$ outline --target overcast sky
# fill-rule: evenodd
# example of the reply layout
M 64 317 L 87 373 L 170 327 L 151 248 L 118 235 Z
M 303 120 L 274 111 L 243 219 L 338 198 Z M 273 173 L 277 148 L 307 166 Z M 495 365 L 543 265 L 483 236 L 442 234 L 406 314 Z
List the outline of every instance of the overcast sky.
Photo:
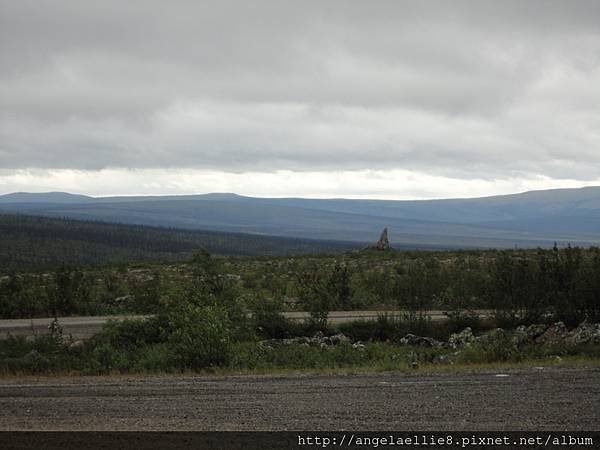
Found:
M 0 192 L 62 190 L 93 195 L 230 192 L 267 196 L 422 198 L 486 195 L 536 189 L 600 184 L 600 3 L 596 1 L 363 1 L 128 1 L 0 0 Z

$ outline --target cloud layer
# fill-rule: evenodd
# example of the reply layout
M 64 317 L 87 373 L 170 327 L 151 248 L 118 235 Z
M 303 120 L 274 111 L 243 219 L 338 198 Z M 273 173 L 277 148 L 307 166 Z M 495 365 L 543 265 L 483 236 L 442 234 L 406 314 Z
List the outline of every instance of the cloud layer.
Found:
M 531 180 L 593 182 L 600 170 L 600 3 L 594 1 L 452 1 L 336 1 L 324 2 L 232 1 L 163 3 L 148 1 L 116 2 L 0 0 L 0 166 L 7 177 L 24 173 L 97 173 L 102 170 L 160 170 L 165 177 L 183 169 L 197 173 L 244 174 L 311 173 L 401 173 L 444 180 L 481 180 L 515 189 Z M 253 181 L 246 177 L 246 192 Z

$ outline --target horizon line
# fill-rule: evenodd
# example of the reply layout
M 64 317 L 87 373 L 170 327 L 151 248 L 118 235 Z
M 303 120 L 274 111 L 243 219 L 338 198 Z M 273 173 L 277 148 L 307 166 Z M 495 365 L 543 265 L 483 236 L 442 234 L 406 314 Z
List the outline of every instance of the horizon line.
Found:
M 271 199 L 291 199 L 314 200 L 352 200 L 375 201 L 417 201 L 421 202 L 447 200 L 470 200 L 513 196 L 539 192 L 568 191 L 582 190 L 596 188 L 600 188 L 600 185 L 587 185 L 578 187 L 562 187 L 543 189 L 536 189 L 520 191 L 508 193 L 469 197 L 465 196 L 457 197 L 410 198 L 387 198 L 367 197 L 363 195 L 335 196 L 326 195 L 320 196 L 274 195 L 266 196 L 258 194 L 242 194 L 234 192 L 223 192 L 215 191 L 200 193 L 162 194 L 119 194 L 97 195 L 56 190 L 48 191 L 16 191 L 0 193 L 0 198 L 12 195 L 24 194 L 29 195 L 60 194 L 86 197 L 92 199 L 123 198 L 144 197 L 144 198 L 161 197 L 185 197 L 218 195 L 227 196 L 232 196 L 244 198 Z

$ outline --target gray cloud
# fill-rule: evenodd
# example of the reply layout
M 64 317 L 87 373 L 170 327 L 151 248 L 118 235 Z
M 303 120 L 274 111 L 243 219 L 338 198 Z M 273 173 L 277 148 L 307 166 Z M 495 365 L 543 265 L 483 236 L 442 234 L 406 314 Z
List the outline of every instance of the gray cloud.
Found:
M 291 170 L 302 171 L 410 169 L 452 178 L 513 178 L 525 174 L 561 179 L 594 180 L 600 168 L 600 3 L 593 1 L 472 1 L 282 2 L 274 1 L 157 2 L 0 1 L 0 168 L 10 169 L 196 168 L 230 172 Z

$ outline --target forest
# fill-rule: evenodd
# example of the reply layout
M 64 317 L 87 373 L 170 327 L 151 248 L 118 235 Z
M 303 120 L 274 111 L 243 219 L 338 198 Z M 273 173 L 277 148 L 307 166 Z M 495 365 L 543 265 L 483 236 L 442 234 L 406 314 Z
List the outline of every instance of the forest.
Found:
M 355 248 L 357 243 L 289 238 L 271 236 L 196 230 L 186 230 L 158 227 L 56 218 L 50 218 L 20 214 L 0 214 L 0 274 L 13 270 L 42 269 L 54 268 L 63 264 L 82 266 L 114 264 L 151 260 L 164 261 L 180 261 L 190 257 L 194 250 L 204 248 L 219 255 L 284 255 L 342 251 Z

